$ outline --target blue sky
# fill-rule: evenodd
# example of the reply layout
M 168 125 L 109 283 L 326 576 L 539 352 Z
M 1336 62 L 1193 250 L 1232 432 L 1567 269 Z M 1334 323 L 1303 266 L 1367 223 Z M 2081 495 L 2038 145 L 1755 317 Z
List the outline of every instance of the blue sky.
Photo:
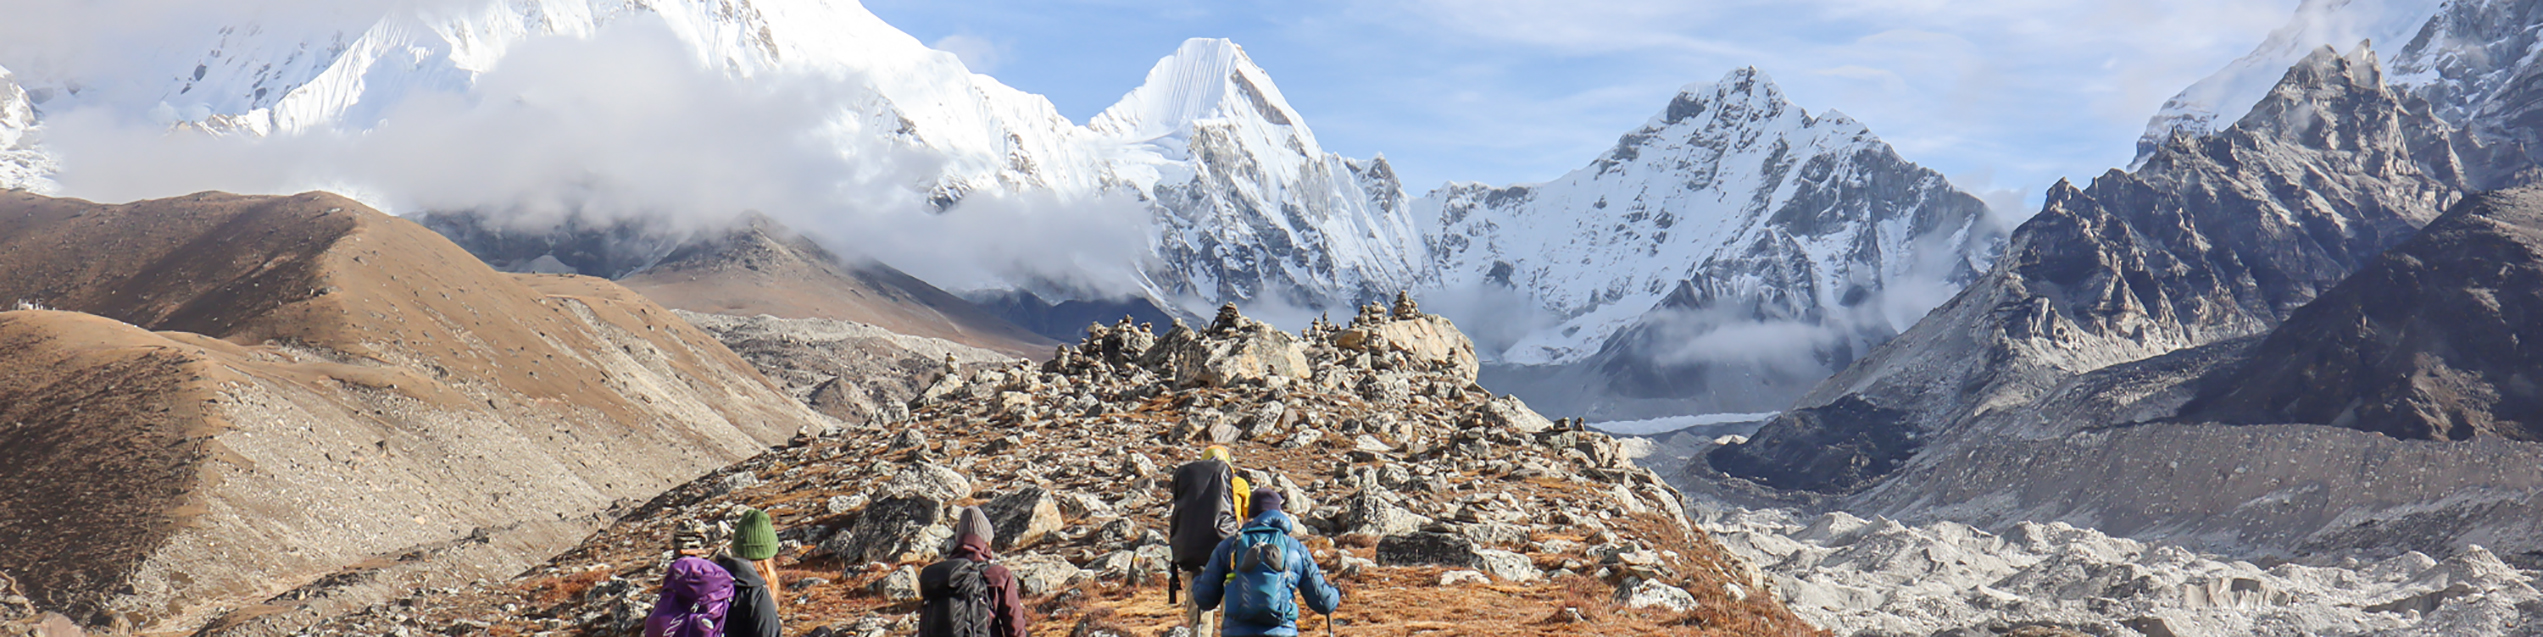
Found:
M 2245 53 L 2290 17 L 2296 0 L 1745 0 L 1717 1 L 1323 0 L 1186 2 L 1150 0 L 866 0 L 883 19 L 1014 87 L 1048 96 L 1064 114 L 1083 123 L 1138 83 L 1152 64 L 1187 37 L 1231 37 L 1268 70 L 1329 150 L 1362 157 L 1384 152 L 1416 196 L 1447 180 L 1511 183 L 1549 180 L 1583 164 L 1656 112 L 1685 84 L 1709 82 L 1740 66 L 1758 66 L 1813 114 L 1835 108 L 1863 122 L 1909 157 L 2021 216 L 2035 209 L 2044 188 L 2062 176 L 2083 180 L 2128 162 L 2145 121 L 2167 97 Z

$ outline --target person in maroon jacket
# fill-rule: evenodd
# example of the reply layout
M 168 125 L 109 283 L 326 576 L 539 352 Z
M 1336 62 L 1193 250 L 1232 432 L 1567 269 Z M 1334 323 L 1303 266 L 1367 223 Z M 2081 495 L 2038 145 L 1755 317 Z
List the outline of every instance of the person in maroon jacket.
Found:
M 991 547 L 996 533 L 986 514 L 976 507 L 965 507 L 959 512 L 956 527 L 957 546 L 948 559 L 929 566 L 920 572 L 921 611 L 919 637 L 1026 637 L 1030 621 L 1021 602 L 1020 586 L 1010 570 L 995 563 Z

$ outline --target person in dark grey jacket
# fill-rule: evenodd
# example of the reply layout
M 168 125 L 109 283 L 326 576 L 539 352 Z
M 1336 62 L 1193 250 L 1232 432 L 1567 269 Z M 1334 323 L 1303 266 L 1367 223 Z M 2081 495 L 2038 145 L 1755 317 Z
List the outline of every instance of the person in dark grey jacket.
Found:
M 733 580 L 733 596 L 724 627 L 724 637 L 783 637 L 773 589 L 774 566 L 770 561 L 779 549 L 771 520 L 764 512 L 754 509 L 746 512 L 735 529 L 730 551 L 715 558 L 716 564 L 732 574 Z

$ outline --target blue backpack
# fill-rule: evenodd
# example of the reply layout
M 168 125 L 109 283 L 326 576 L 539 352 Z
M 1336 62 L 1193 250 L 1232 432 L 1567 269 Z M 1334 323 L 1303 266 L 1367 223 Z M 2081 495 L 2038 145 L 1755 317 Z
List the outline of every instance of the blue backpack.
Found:
M 1299 615 L 1296 600 L 1296 584 L 1283 548 L 1286 533 L 1278 528 L 1255 527 L 1243 530 L 1237 538 L 1239 543 L 1232 557 L 1231 577 L 1226 590 L 1226 615 L 1230 620 L 1256 626 L 1284 626 L 1292 624 Z

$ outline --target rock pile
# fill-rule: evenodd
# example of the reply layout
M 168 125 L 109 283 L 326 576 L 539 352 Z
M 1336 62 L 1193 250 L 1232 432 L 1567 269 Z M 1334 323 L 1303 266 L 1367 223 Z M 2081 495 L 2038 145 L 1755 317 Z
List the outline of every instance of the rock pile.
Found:
M 664 494 L 622 517 L 618 524 L 518 580 L 376 608 L 321 631 L 378 636 L 406 623 L 441 631 L 446 618 L 482 616 L 524 634 L 560 631 L 613 635 L 638 621 L 674 530 L 684 524 L 725 520 L 749 506 L 767 510 L 782 528 L 789 621 L 853 633 L 908 623 L 916 569 L 948 549 L 953 506 L 982 505 L 999 528 L 1001 561 L 1017 573 L 1029 603 L 1054 618 L 1110 605 L 1124 622 L 1159 603 L 1169 557 L 1164 526 L 1171 470 L 1208 444 L 1228 444 L 1249 483 L 1282 490 L 1319 562 L 1356 593 L 1345 613 L 1420 613 L 1441 582 L 1488 584 L 1498 612 L 1531 626 L 1578 603 L 1580 586 L 1602 587 L 1591 598 L 1642 614 L 1652 629 L 1708 634 L 1807 634 L 1812 630 L 1759 591 L 1766 585 L 1687 520 L 1679 492 L 1630 460 L 1614 438 L 1545 419 L 1514 397 L 1494 395 L 1475 384 L 1472 346 L 1454 326 L 1401 298 L 1394 308 L 1369 308 L 1345 326 L 1320 320 L 1300 334 L 1284 333 L 1227 308 L 1208 327 L 1101 324 L 1045 362 L 964 366 L 931 383 L 911 405 L 909 421 L 807 437 Z

